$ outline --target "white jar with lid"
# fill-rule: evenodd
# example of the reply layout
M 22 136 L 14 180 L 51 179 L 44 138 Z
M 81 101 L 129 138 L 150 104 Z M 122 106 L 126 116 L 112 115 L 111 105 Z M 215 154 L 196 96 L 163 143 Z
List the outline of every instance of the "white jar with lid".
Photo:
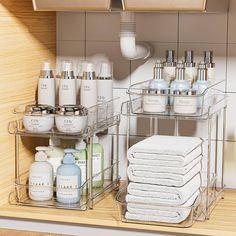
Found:
M 162 113 L 166 112 L 167 102 L 167 90 L 163 89 L 151 90 L 153 89 L 143 89 L 143 110 L 144 112 L 153 113 Z
M 88 119 L 88 110 L 84 107 L 80 105 L 78 106 L 70 105 L 66 105 L 64 106 L 58 107 L 58 109 L 56 112 L 55 122 L 57 127 L 58 131 L 65 133 L 77 133 L 82 131 L 87 127 Z
M 197 112 L 197 91 L 195 90 L 186 90 L 182 91 L 178 90 L 173 91 L 174 97 L 173 109 L 174 113 L 181 114 L 196 114 Z
M 45 106 L 41 105 L 35 106 L 37 105 L 29 105 L 27 106 L 26 106 L 23 119 L 23 123 L 24 127 L 27 131 L 36 133 L 47 132 L 51 130 L 53 128 L 54 124 L 54 108 L 50 106 Z

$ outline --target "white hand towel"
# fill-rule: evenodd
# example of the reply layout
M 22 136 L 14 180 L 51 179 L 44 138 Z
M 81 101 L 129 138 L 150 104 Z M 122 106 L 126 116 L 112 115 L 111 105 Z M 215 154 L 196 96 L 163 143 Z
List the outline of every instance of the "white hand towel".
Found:
M 191 162 L 194 159 L 201 154 L 202 150 L 201 149 L 202 139 L 193 137 L 167 136 L 156 135 L 137 143 L 131 147 L 128 151 L 128 158 L 130 163 L 151 165 L 155 164 L 158 159 L 159 165 L 172 166 L 180 166 L 178 167 L 184 166 Z
M 196 175 L 200 172 L 201 168 L 201 163 L 199 163 L 195 166 L 188 172 L 184 175 L 172 173 L 167 173 L 147 171 L 138 170 L 133 167 L 133 165 L 129 165 L 127 170 L 127 174 L 130 181 L 140 183 L 149 184 L 160 185 L 169 186 L 180 187 L 184 185 Z
M 173 223 L 180 223 L 185 220 L 186 220 L 189 215 L 191 211 L 191 207 L 194 203 L 197 204 L 195 201 L 199 194 L 199 190 L 197 192 L 193 194 L 191 198 L 183 205 L 179 207 L 163 206 L 142 204 L 128 203 L 127 206 L 127 211 L 125 215 L 125 218 L 131 220 L 135 220 L 151 222 Z
M 182 187 L 171 187 L 146 184 L 133 183 L 133 182 L 129 183 L 127 190 L 128 193 L 126 197 L 126 202 L 129 203 L 141 203 L 154 204 L 177 205 L 181 205 L 188 201 L 194 193 L 198 190 L 199 190 L 201 183 L 201 179 L 200 174 L 198 174 L 185 185 Z
M 195 166 L 202 160 L 202 155 L 200 155 L 188 164 L 182 167 L 178 167 L 176 166 L 174 167 L 170 165 L 165 166 L 161 165 L 158 165 L 158 161 L 155 161 L 155 165 L 137 164 L 132 163 L 134 162 L 130 162 L 130 167 L 131 165 L 133 170 L 139 171 L 156 172 L 165 174 L 166 173 L 170 173 L 184 175 L 186 174 Z

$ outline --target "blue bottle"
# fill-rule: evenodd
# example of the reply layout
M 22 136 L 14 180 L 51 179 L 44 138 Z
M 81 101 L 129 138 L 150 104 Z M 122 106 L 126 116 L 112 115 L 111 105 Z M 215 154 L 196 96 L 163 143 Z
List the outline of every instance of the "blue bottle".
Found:
M 181 61 L 180 60 L 177 64 L 176 69 L 176 76 L 175 80 L 171 83 L 171 94 L 173 94 L 173 91 L 177 90 L 179 91 L 188 90 L 190 88 L 189 83 L 186 79 L 185 81 L 185 70 L 184 63 Z M 172 106 L 173 102 L 173 97 L 171 97 L 170 99 L 170 103 Z
M 63 159 L 63 163 L 57 170 L 56 185 L 57 189 L 56 194 L 57 192 L 57 200 L 59 203 L 68 204 L 75 204 L 80 202 L 80 198 L 81 176 L 81 172 L 80 167 L 76 165 L 76 161 L 74 155 L 72 154 L 76 151 L 73 149 L 66 149 L 64 150 L 65 154 Z

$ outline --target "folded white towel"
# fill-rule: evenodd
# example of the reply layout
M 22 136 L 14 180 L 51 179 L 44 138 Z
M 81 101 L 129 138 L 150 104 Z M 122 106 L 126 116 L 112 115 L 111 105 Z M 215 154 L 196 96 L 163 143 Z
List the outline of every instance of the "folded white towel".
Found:
M 201 184 L 201 180 L 200 173 L 193 178 L 185 185 L 182 187 L 173 187 L 161 186 L 148 184 L 132 183 L 134 182 L 129 183 L 128 187 L 127 189 L 128 193 L 126 196 L 126 202 L 129 203 L 141 203 L 154 204 L 177 205 L 181 205 L 188 201 L 194 193 L 198 190 L 199 190 Z
M 128 151 L 128 159 L 131 164 L 136 164 L 153 165 L 164 166 L 181 167 L 187 165 L 202 153 L 202 147 L 201 149 L 202 139 L 193 137 L 165 136 L 156 135 L 137 143 L 131 147 Z
M 189 215 L 191 211 L 191 206 L 195 203 L 196 205 L 195 201 L 199 194 L 199 190 L 192 195 L 192 196 L 185 204 L 180 206 L 181 207 L 162 206 L 146 204 L 128 203 L 127 206 L 127 211 L 125 215 L 125 218 L 131 220 L 148 221 L 152 222 L 173 223 L 180 223 L 185 220 L 186 220 Z
M 194 166 L 191 170 L 184 175 L 172 173 L 165 173 L 156 171 L 156 172 L 149 170 L 149 171 L 137 169 L 136 170 L 136 166 L 130 165 L 128 166 L 127 173 L 129 180 L 133 182 L 148 184 L 161 185 L 167 186 L 180 187 L 184 185 L 196 175 L 200 172 L 201 168 L 201 163 L 199 162 L 198 164 Z
M 132 164 L 132 169 L 136 170 L 137 171 L 142 171 L 153 172 L 164 173 L 162 174 L 169 173 L 185 175 L 186 174 L 195 166 L 202 160 L 202 155 L 200 155 L 188 164 L 182 167 L 165 166 L 157 165 L 158 163 L 158 161 L 154 161 L 156 165 L 154 165 L 138 164 L 130 163 L 130 167 Z

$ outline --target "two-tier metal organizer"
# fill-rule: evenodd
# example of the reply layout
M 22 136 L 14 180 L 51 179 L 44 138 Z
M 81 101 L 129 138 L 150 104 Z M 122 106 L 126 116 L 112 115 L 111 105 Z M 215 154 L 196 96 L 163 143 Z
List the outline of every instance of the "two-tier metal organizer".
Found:
M 129 220 L 125 218 L 125 213 L 127 209 L 127 204 L 125 200 L 127 190 L 127 186 L 120 190 L 120 191 L 117 195 L 117 200 L 120 204 L 121 208 L 122 221 L 125 222 L 171 226 L 180 227 L 189 227 L 197 220 L 204 220 L 209 219 L 211 212 L 219 199 L 223 198 L 224 182 L 224 161 L 225 133 L 226 119 L 227 97 L 225 93 L 225 81 L 217 81 L 213 84 L 200 95 L 193 96 L 198 102 L 198 108 L 196 113 L 192 114 L 180 114 L 174 112 L 173 105 L 167 102 L 167 107 L 165 112 L 159 113 L 155 113 L 145 112 L 143 103 L 145 94 L 142 92 L 147 88 L 150 81 L 147 81 L 135 84 L 130 87 L 127 92 L 129 94 L 130 100 L 122 104 L 121 114 L 127 117 L 127 147 L 130 147 L 130 141 L 132 128 L 134 119 L 138 120 L 142 125 L 146 124 L 146 134 L 142 134 L 143 138 L 158 134 L 160 129 L 164 130 L 160 123 L 167 121 L 173 123 L 173 135 L 196 136 L 203 140 L 203 154 L 201 175 L 202 181 L 199 196 L 191 207 L 182 207 L 182 211 L 186 211 L 190 214 L 183 222 L 176 224 L 146 221 Z M 196 130 L 197 126 L 199 131 L 188 134 L 188 129 L 184 124 L 187 122 L 192 122 Z M 167 95 L 156 95 L 159 96 L 167 96 L 168 101 L 174 100 L 176 96 L 169 91 Z M 185 130 L 184 135 L 181 129 L 184 126 Z M 136 127 L 138 130 L 139 126 Z M 167 128 L 165 123 L 165 128 Z
M 15 205 L 37 207 L 54 208 L 58 208 L 74 210 L 85 210 L 89 208 L 93 208 L 94 203 L 101 198 L 106 191 L 110 191 L 114 189 L 119 189 L 119 137 L 118 139 L 119 134 L 120 114 L 114 112 L 114 107 L 118 99 L 114 99 L 114 100 L 92 107 L 88 109 L 88 125 L 81 133 L 65 133 L 59 132 L 55 126 L 54 126 L 50 132 L 40 133 L 29 132 L 24 127 L 22 119 L 24 115 L 24 110 L 26 105 L 35 103 L 22 104 L 15 108 L 13 112 L 17 117 L 15 121 L 9 123 L 9 133 L 15 135 L 15 190 L 9 194 L 9 203 Z M 28 178 L 28 170 L 24 170 L 27 168 L 21 168 L 24 163 L 24 157 L 21 156 L 21 148 L 20 141 L 24 142 L 24 138 L 33 143 L 37 143 L 37 145 L 48 144 L 47 140 L 51 138 L 57 138 L 65 140 L 85 140 L 90 146 L 89 154 L 87 157 L 86 166 L 86 182 L 80 187 L 81 199 L 79 203 L 71 205 L 58 203 L 55 195 L 56 187 L 53 187 L 54 195 L 53 199 L 49 201 L 34 201 L 30 199 L 28 191 L 29 191 Z M 104 163 L 104 169 L 98 173 L 93 173 L 93 138 L 94 134 L 100 134 L 111 137 L 111 149 L 110 154 L 105 157 Z M 100 175 L 104 175 L 104 182 L 102 187 L 94 188 L 93 183 L 93 179 Z M 33 153 L 31 158 L 33 162 Z

